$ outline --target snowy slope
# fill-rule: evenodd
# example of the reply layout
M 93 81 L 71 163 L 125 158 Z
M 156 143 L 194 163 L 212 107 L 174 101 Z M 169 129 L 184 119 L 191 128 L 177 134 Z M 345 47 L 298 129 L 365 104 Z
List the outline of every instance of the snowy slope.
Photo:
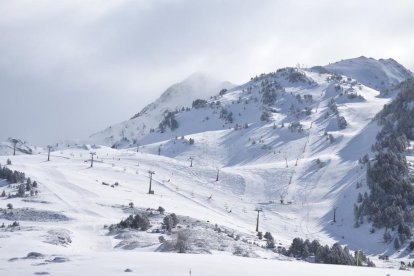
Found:
M 201 275 L 213 275 L 227 268 L 217 265 L 214 270 L 206 271 L 201 263 L 207 262 L 212 266 L 220 259 L 227 258 L 229 263 L 246 263 L 245 258 L 238 260 L 230 257 L 237 248 L 234 244 L 226 242 L 224 238 L 218 241 L 223 247 L 210 253 L 218 256 L 210 258 L 198 257 L 160 256 L 152 254 L 160 245 L 158 238 L 162 234 L 168 239 L 174 238 L 164 234 L 144 233 L 124 239 L 120 236 L 109 235 L 104 226 L 117 222 L 128 215 L 128 202 L 143 208 L 156 208 L 161 205 L 168 211 L 196 218 L 200 221 L 219 225 L 239 234 L 241 238 L 261 243 L 255 236 L 255 205 L 263 206 L 264 211 L 259 230 L 272 232 L 278 242 L 287 247 L 292 237 L 308 235 L 315 210 L 310 211 L 309 222 L 298 209 L 307 209 L 308 204 L 314 203 L 295 202 L 290 205 L 272 204 L 268 202 L 259 203 L 262 195 L 253 191 L 261 192 L 263 179 L 271 172 L 258 168 L 222 169 L 221 180 L 215 183 L 215 168 L 196 165 L 189 167 L 187 160 L 181 161 L 155 155 L 103 148 L 97 150 L 97 163 L 89 170 L 88 150 L 70 149 L 60 152 L 52 152 L 51 162 L 45 162 L 46 155 L 18 156 L 12 158 L 13 164 L 10 168 L 24 171 L 39 183 L 39 195 L 23 199 L 15 198 L 2 200 L 3 204 L 12 203 L 15 209 L 11 211 L 24 213 L 25 207 L 36 211 L 35 215 L 19 218 L 20 228 L 11 230 L 1 230 L 1 243 L 0 266 L 7 275 L 26 275 L 44 271 L 61 275 L 73 270 L 83 273 L 100 271 L 106 276 L 128 268 L 144 272 L 152 267 L 155 275 L 165 275 L 165 269 L 170 268 L 172 273 L 182 273 L 183 266 L 188 262 L 186 269 L 192 269 Z M 271 259 L 275 262 L 247 261 L 250 267 L 269 276 L 276 267 L 282 266 L 287 273 L 296 273 L 301 269 L 322 273 L 336 270 L 340 273 L 374 273 L 364 269 L 316 265 L 312 266 L 293 262 L 280 262 L 293 260 L 253 246 L 253 251 L 259 257 Z M 150 168 L 156 170 L 153 183 L 154 195 L 147 195 L 148 179 L 147 172 Z M 213 247 L 216 242 L 213 236 L 205 235 L 204 227 L 193 230 L 201 233 L 207 248 Z M 322 243 L 332 243 L 328 231 L 320 231 L 317 236 Z M 176 265 L 168 261 L 163 270 L 154 264 L 165 258 L 175 261 Z M 376 260 L 378 267 L 395 267 L 399 265 L 394 262 L 382 263 Z M 23 258 L 30 252 L 38 252 L 44 255 L 38 258 Z M 57 214 L 66 216 L 69 220 L 55 220 Z M 10 224 L 12 220 L 0 218 L 0 223 Z M 111 187 L 103 184 L 119 182 L 119 186 Z M 52 217 L 46 215 L 46 211 L 54 213 Z M 129 250 L 121 249 L 128 244 Z M 232 275 L 239 275 L 235 270 Z M 375 273 L 383 271 L 374 269 Z M 71 242 L 64 243 L 69 238 Z
M 362 56 L 357 58 L 349 59 L 344 60 L 327 65 L 325 68 L 330 71 L 335 73 L 345 75 L 355 79 L 365 85 L 382 92 L 386 92 L 399 83 L 409 78 L 413 78 L 413 73 L 411 72 L 393 59 L 380 59 L 378 60 Z
M 47 265 L 40 265 L 42 261 L 22 261 L 9 263 L 5 271 L 11 275 L 33 275 L 33 271 L 40 273 L 43 272 L 48 272 L 52 275 L 122 275 L 127 268 L 132 272 L 125 275 L 177 276 L 190 275 L 207 276 L 223 275 L 246 276 L 256 275 L 267 276 L 279 275 L 322 276 L 329 276 L 333 275 L 340 276 L 358 275 L 369 276 L 387 275 L 398 276 L 408 276 L 413 272 L 393 270 L 382 268 L 371 268 L 347 266 L 312 264 L 301 262 L 281 261 L 275 260 L 253 259 L 219 255 L 175 254 L 144 253 L 131 251 L 125 252 L 115 252 L 111 254 L 101 253 L 91 253 L 87 258 L 80 256 L 74 256 L 72 261 L 58 264 Z
M 368 191 L 366 185 L 356 191 L 357 183 L 365 183 L 365 167 L 358 165 L 358 159 L 369 152 L 379 128 L 372 119 L 392 97 L 381 96 L 379 91 L 367 86 L 348 76 L 340 76 L 329 73 L 318 73 L 313 70 L 286 68 L 273 73 L 260 75 L 244 85 L 234 88 L 222 95 L 218 95 L 209 100 L 204 107 L 181 111 L 175 115 L 179 128 L 172 130 L 152 132 L 123 147 L 136 147 L 140 144 L 139 150 L 151 154 L 159 154 L 185 162 L 194 157 L 194 162 L 213 171 L 219 169 L 224 173 L 237 175 L 238 180 L 226 179 L 226 189 L 238 196 L 247 196 L 252 204 L 249 208 L 261 205 L 270 212 L 266 216 L 282 216 L 276 219 L 276 224 L 265 224 L 269 229 L 284 236 L 287 241 L 298 235 L 307 238 L 323 238 L 329 235 L 331 241 L 340 240 L 354 249 L 363 248 L 371 253 L 393 252 L 389 245 L 380 243 L 381 233 L 369 235 L 370 225 L 364 225 L 358 229 L 354 228 L 353 207 L 358 192 Z M 270 91 L 276 95 L 273 104 L 263 103 L 264 95 Z M 335 207 L 341 223 L 331 224 Z M 339 124 L 340 120 L 346 120 L 346 127 L 342 129 Z M 263 113 L 269 114 L 266 122 L 260 119 Z M 302 131 L 294 131 L 295 124 L 300 124 Z M 235 201 L 227 199 L 222 201 L 223 207 L 227 201 Z M 232 120 L 228 120 L 228 114 L 232 114 Z M 196 142 L 190 145 L 190 138 Z M 283 198 L 284 204 L 279 204 Z
M 131 119 L 109 127 L 105 130 L 92 135 L 90 140 L 98 144 L 112 145 L 123 137 L 127 138 L 131 140 L 135 138 L 140 137 L 148 133 L 151 128 L 156 128 L 163 117 L 164 112 L 179 110 L 182 108 L 190 107 L 194 99 L 207 99 L 211 96 L 218 94 L 220 90 L 234 87 L 234 85 L 228 82 L 218 81 L 202 73 L 195 73 L 183 81 L 173 85 L 166 90 L 155 102 L 151 103 L 145 107 L 138 113 L 131 118 Z
M 40 151 L 43 149 L 39 148 L 39 150 L 38 148 L 18 139 L 15 140 L 17 140 L 16 149 L 16 154 L 31 154 L 35 152 L 33 151 L 40 150 Z M 14 143 L 13 143 L 11 138 L 6 141 L 2 142 L 0 142 L 0 155 L 13 155 L 14 149 Z
M 0 199 L 4 207 L 11 202 L 17 215 L 35 211 L 34 221 L 23 216 L 19 230 L 0 232 L 1 242 L 0 266 L 9 274 L 31 274 L 37 270 L 64 274 L 70 271 L 89 274 L 98 272 L 97 267 L 101 267 L 109 275 L 118 273 L 129 267 L 135 272 L 157 275 L 188 273 L 190 268 L 197 275 L 217 275 L 221 273 L 235 275 L 252 275 L 252 269 L 262 275 L 274 275 L 275 271 L 296 276 L 298 272 L 319 275 L 369 275 L 388 274 L 387 270 L 320 265 L 308 265 L 262 248 L 263 242 L 256 237 L 256 208 L 262 208 L 259 230 L 272 233 L 278 246 L 288 247 L 294 237 L 317 239 L 323 244 L 339 242 L 353 250 L 363 250 L 381 267 L 398 267 L 400 260 L 413 261 L 414 256 L 406 251 L 396 251 L 388 244 L 382 242 L 382 230 L 371 234 L 369 223 L 354 229 L 353 203 L 357 201 L 357 194 L 368 190 L 365 180 L 366 167 L 358 163 L 358 159 L 369 152 L 379 128 L 372 119 L 392 97 L 362 83 L 355 78 L 315 72 L 307 69 L 286 68 L 258 76 L 245 84 L 208 98 L 204 105 L 175 113 L 178 129 L 140 133 L 134 132 L 117 150 L 104 146 L 74 146 L 53 152 L 49 163 L 45 154 L 10 156 L 0 156 L 1 165 L 9 157 L 14 164 L 9 168 L 23 171 L 39 184 L 39 194 L 28 198 Z M 181 228 L 189 230 L 194 241 L 191 252 L 212 254 L 214 256 L 187 256 L 153 253 L 160 250 L 159 233 L 153 233 L 159 222 L 153 222 L 153 228 L 146 232 L 110 234 L 105 226 L 116 223 L 131 213 L 130 202 L 137 208 L 149 208 L 156 209 L 160 206 L 185 218 Z M 94 137 L 96 144 L 118 142 L 122 135 L 113 136 L 110 141 L 105 139 L 114 134 L 113 130 L 107 130 Z M 152 187 L 155 195 L 148 195 L 149 170 L 155 171 Z M 33 250 L 46 255 L 38 259 L 22 258 Z M 96 152 L 94 168 L 89 168 L 90 151 Z M 111 128 L 119 131 L 128 131 L 127 122 Z M 243 254 L 259 258 L 248 260 L 229 256 Z M 383 254 L 390 255 L 391 261 L 382 261 L 377 258 Z M 15 190 L 0 181 L 1 188 L 9 192 Z M 0 223 L 9 224 L 13 221 L 0 216 Z M 69 258 L 62 262 L 53 261 L 55 257 Z M 61 215 L 67 216 L 68 220 L 53 220 Z M 402 272 L 390 271 L 391 275 L 406 275 Z M 167 240 L 174 239 L 174 235 L 163 234 Z M 226 268 L 217 264 L 226 259 Z M 135 120 L 143 119 L 145 115 L 139 115 Z M 227 267 L 239 267 L 228 272 Z M 336 223 L 332 221 L 336 209 Z M 70 243 L 62 243 L 69 237 Z M 164 263 L 163 267 L 154 264 Z

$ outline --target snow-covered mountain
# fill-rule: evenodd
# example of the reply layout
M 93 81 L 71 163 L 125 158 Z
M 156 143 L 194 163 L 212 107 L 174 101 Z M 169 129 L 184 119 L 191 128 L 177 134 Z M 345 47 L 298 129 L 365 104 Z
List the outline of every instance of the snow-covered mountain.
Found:
M 131 265 L 134 272 L 149 272 L 144 264 L 134 265 L 128 260 L 143 259 L 151 263 L 159 260 L 155 252 L 187 252 L 212 254 L 210 261 L 223 258 L 239 266 L 238 261 L 223 255 L 231 255 L 271 259 L 291 275 L 297 274 L 299 263 L 294 258 L 315 261 L 310 255 L 322 255 L 309 252 L 310 243 L 302 252 L 287 251 L 295 238 L 314 240 L 323 245 L 338 243 L 352 251 L 361 250 L 382 267 L 397 267 L 401 260 L 413 262 L 414 257 L 409 249 L 411 239 L 406 236 L 411 209 L 405 207 L 406 216 L 403 227 L 391 225 L 384 240 L 384 226 L 371 223 L 378 221 L 364 206 L 375 206 L 375 198 L 370 195 L 379 179 L 367 179 L 367 172 L 379 164 L 377 154 L 378 133 L 385 133 L 384 138 L 393 137 L 392 130 L 399 131 L 397 145 L 409 162 L 402 165 L 404 173 L 400 180 L 409 201 L 412 170 L 412 121 L 413 99 L 410 85 L 397 83 L 411 77 L 403 67 L 396 73 L 396 63 L 358 58 L 352 62 L 344 61 L 340 72 L 327 66 L 310 68 L 281 68 L 274 72 L 256 76 L 244 84 L 223 90 L 223 84 L 218 83 L 190 98 L 186 96 L 202 82 L 199 75 L 192 85 L 178 84 L 167 90 L 160 98 L 131 119 L 91 136 L 93 147 L 76 145 L 62 147 L 51 153 L 51 161 L 45 162 L 47 154 L 0 156 L 0 164 L 10 157 L 12 164 L 8 168 L 21 171 L 38 183 L 35 188 L 29 185 L 22 187 L 0 182 L 5 194 L 36 193 L 25 198 L 11 196 L 3 201 L 13 205 L 14 211 L 0 209 L 0 223 L 11 224 L 13 220 L 20 220 L 20 226 L 10 226 L 3 240 L 0 265 L 9 264 L 8 272 L 30 271 L 42 264 L 53 273 L 59 271 L 56 263 L 62 263 L 59 269 L 93 271 L 87 264 L 104 263 L 107 274 L 115 274 Z M 170 256 L 164 259 L 170 269 L 155 274 L 178 273 L 168 260 L 180 264 L 188 262 L 201 271 L 208 268 L 199 265 L 208 259 Z M 269 247 L 269 238 L 260 239 L 255 230 L 259 214 L 259 231 L 273 235 L 273 247 Z M 323 265 L 304 268 L 309 274 L 328 273 Z M 370 275 L 373 271 L 386 274 L 386 270 L 356 270 L 350 274 Z M 397 196 L 391 215 L 399 215 L 398 204 L 407 204 Z M 380 141 L 387 147 L 395 144 L 386 139 Z M 368 72 L 381 77 L 379 84 Z M 390 241 L 401 241 L 397 250 Z M 274 275 L 274 269 L 270 269 L 262 275 Z M 407 127 L 407 133 L 402 133 L 399 124 Z M 139 225 L 139 230 L 133 230 L 127 225 Z M 333 273 L 346 276 L 345 269 Z M 290 270 L 284 260 L 292 261 Z M 390 261 L 383 260 L 383 255 L 390 256 Z M 240 275 L 250 275 L 240 268 Z M 33 250 L 42 254 L 26 254 Z M 391 166 L 390 177 L 396 171 Z M 91 168 L 91 155 L 95 161 Z M 386 90 L 396 93 L 380 93 Z
M 0 142 L 0 155 L 13 155 L 14 151 L 14 147 L 15 149 L 15 153 L 18 154 L 33 154 L 35 150 L 36 147 L 29 144 L 19 139 L 14 139 L 10 138 L 6 141 L 2 142 Z
M 190 107 L 194 99 L 207 99 L 212 96 L 217 94 L 223 89 L 229 89 L 235 86 L 235 85 L 225 81 L 218 81 L 206 74 L 202 73 L 194 73 L 183 81 L 171 86 L 155 101 L 149 104 L 131 118 L 131 119 L 112 126 L 103 131 L 92 135 L 91 140 L 99 144 L 113 145 L 122 138 L 135 139 L 144 135 L 152 129 L 156 128 L 163 117 L 165 112 L 170 111 L 180 110 L 184 108 Z
M 234 127 L 234 123 L 241 124 L 257 122 L 264 109 L 268 109 L 273 103 L 272 97 L 279 92 L 288 92 L 298 86 L 301 90 L 312 89 L 322 89 L 324 83 L 316 82 L 309 75 L 316 74 L 332 80 L 338 78 L 335 82 L 345 84 L 336 86 L 335 89 L 341 89 L 340 94 L 344 94 L 349 98 L 355 97 L 356 100 L 363 101 L 362 97 L 357 98 L 359 89 L 363 86 L 379 91 L 383 95 L 390 91 L 397 91 L 396 86 L 403 81 L 414 76 L 410 71 L 392 59 L 382 59 L 376 60 L 372 58 L 360 57 L 358 58 L 339 61 L 326 66 L 316 66 L 309 69 L 283 68 L 273 73 L 257 76 L 247 83 L 239 86 L 233 86 L 228 83 L 214 81 L 203 75 L 195 74 L 183 82 L 172 86 L 163 93 L 159 99 L 149 105 L 129 120 L 110 127 L 103 131 L 91 136 L 91 142 L 99 144 L 104 144 L 109 146 L 124 147 L 136 146 L 140 144 L 144 144 L 171 136 L 179 136 L 211 130 L 216 130 L 223 127 L 222 120 L 205 122 L 211 118 L 210 114 L 204 114 L 203 124 L 197 124 L 195 119 L 206 111 L 201 108 L 188 109 L 196 99 L 207 99 L 210 107 L 215 103 L 219 103 L 215 107 L 222 107 L 226 108 L 236 101 L 239 105 L 241 100 L 250 98 L 260 103 L 248 112 L 231 111 L 234 121 L 227 126 Z M 159 127 L 161 122 L 168 124 L 172 116 L 176 117 L 189 111 L 190 119 L 183 122 L 178 121 L 179 127 L 171 133 L 161 129 L 162 135 L 157 135 L 160 131 Z M 263 102 L 261 93 L 252 98 L 245 95 L 251 93 L 253 88 L 261 86 L 263 81 L 267 82 L 268 88 L 261 88 L 262 90 L 271 89 L 265 93 L 263 97 L 269 97 L 272 102 L 270 105 Z M 289 103 L 291 95 L 281 93 L 278 103 L 285 102 Z M 383 97 L 390 99 L 396 95 L 391 94 Z M 233 95 L 230 100 L 224 94 Z M 226 87 L 227 91 L 217 92 Z M 281 114 L 286 114 L 286 108 Z M 169 115 L 167 111 L 174 113 Z
M 355 79 L 359 82 L 367 86 L 385 93 L 403 81 L 414 76 L 412 72 L 407 69 L 393 59 L 381 59 L 377 60 L 373 58 L 369 58 L 363 56 L 356 58 L 343 60 L 324 66 L 328 71 L 347 76 Z
M 297 218 L 306 219 L 306 226 L 301 222 L 301 236 L 319 238 L 319 232 L 326 232 L 335 240 L 345 239 L 352 248 L 368 248 L 373 252 L 388 250 L 390 245 L 373 246 L 380 237 L 374 234 L 364 239 L 358 238 L 361 233 L 368 233 L 371 227 L 369 223 L 356 228 L 352 205 L 358 200 L 358 194 L 370 193 L 366 181 L 366 168 L 358 162 L 365 156 L 371 154 L 371 147 L 380 128 L 373 120 L 382 107 L 393 99 L 399 90 L 398 84 L 412 77 L 412 73 L 392 59 L 384 60 L 361 57 L 335 63 L 324 67 L 302 68 L 283 68 L 273 72 L 256 76 L 246 83 L 215 95 L 204 101 L 194 101 L 192 107 L 163 114 L 163 118 L 157 123 L 158 127 L 139 136 L 133 131 L 126 135 L 130 128 L 124 125 L 118 130 L 125 135 L 117 141 L 110 141 L 118 148 L 137 148 L 146 153 L 160 155 L 182 161 L 194 159 L 199 165 L 212 168 L 220 168 L 225 172 L 239 175 L 241 183 L 228 184 L 228 188 L 234 193 L 248 197 L 252 202 L 269 203 L 269 211 L 293 214 Z M 330 227 L 334 207 L 340 212 L 341 227 Z M 276 202 L 286 202 L 295 203 L 281 211 Z M 278 232 L 282 232 L 283 220 L 278 220 L 279 227 L 268 226 Z M 295 233 L 298 228 L 292 228 L 289 233 Z M 386 91 L 395 91 L 395 93 L 382 93 Z

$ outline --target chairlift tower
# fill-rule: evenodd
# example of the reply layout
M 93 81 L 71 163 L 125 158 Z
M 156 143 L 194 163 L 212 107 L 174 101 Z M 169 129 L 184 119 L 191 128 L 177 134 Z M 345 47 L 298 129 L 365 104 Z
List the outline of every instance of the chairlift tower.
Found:
M 90 167 L 92 168 L 93 166 L 94 156 L 97 154 L 94 152 L 90 152 L 91 158 L 91 163 Z
M 256 208 L 255 210 L 257 213 L 257 217 L 256 228 L 256 232 L 259 232 L 259 220 L 260 212 L 263 212 L 263 209 L 261 208 Z
M 148 171 L 149 175 L 149 179 L 150 179 L 149 185 L 149 189 L 148 194 L 154 194 L 154 191 L 151 189 L 152 183 L 153 174 L 155 174 L 155 171 L 148 170 L 150 171 Z

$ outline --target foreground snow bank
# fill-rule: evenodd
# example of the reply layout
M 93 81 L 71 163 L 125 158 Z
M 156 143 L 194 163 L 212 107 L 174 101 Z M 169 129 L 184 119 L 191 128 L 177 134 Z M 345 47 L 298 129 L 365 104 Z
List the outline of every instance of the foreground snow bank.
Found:
M 331 265 L 313 264 L 297 262 L 236 257 L 221 255 L 201 255 L 183 254 L 127 252 L 118 251 L 109 253 L 95 253 L 88 256 L 70 256 L 70 261 L 59 263 L 53 263 L 41 266 L 28 263 L 34 260 L 21 260 L 17 262 L 9 262 L 8 266 L 2 269 L 3 275 L 33 275 L 34 272 L 47 272 L 54 275 L 118 275 L 123 274 L 126 269 L 132 270 L 131 275 L 163 275 L 176 276 L 190 275 L 189 270 L 192 276 L 228 275 L 247 276 L 256 275 L 267 276 L 280 275 L 323 276 L 362 275 L 366 276 L 389 275 L 410 275 L 410 272 L 392 270 L 381 268 L 371 268 Z M 160 265 L 154 266 L 155 262 Z

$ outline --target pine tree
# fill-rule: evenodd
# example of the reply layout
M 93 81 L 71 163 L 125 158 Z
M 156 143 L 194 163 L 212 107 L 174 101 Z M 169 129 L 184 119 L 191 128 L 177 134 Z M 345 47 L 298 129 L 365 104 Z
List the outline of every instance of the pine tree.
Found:
M 32 188 L 32 183 L 30 178 L 27 178 L 26 185 L 26 191 L 29 191 L 29 193 Z
M 363 198 L 361 193 L 358 194 L 357 202 L 360 203 L 363 201 Z
M 18 190 L 16 196 L 20 197 L 24 197 L 25 195 L 25 193 L 26 189 L 25 184 L 21 184 L 18 186 Z
M 384 242 L 387 243 L 391 240 L 391 235 L 386 229 L 383 235 Z
M 302 254 L 302 258 L 305 259 L 310 256 L 310 254 L 309 249 L 307 244 L 305 244 L 303 248 Z
M 269 248 L 273 248 L 275 247 L 274 240 L 274 239 L 270 232 L 266 232 L 264 236 L 263 236 L 266 240 L 266 247 Z
M 398 237 L 395 237 L 394 242 L 394 247 L 395 249 L 399 249 L 401 246 L 400 241 Z

